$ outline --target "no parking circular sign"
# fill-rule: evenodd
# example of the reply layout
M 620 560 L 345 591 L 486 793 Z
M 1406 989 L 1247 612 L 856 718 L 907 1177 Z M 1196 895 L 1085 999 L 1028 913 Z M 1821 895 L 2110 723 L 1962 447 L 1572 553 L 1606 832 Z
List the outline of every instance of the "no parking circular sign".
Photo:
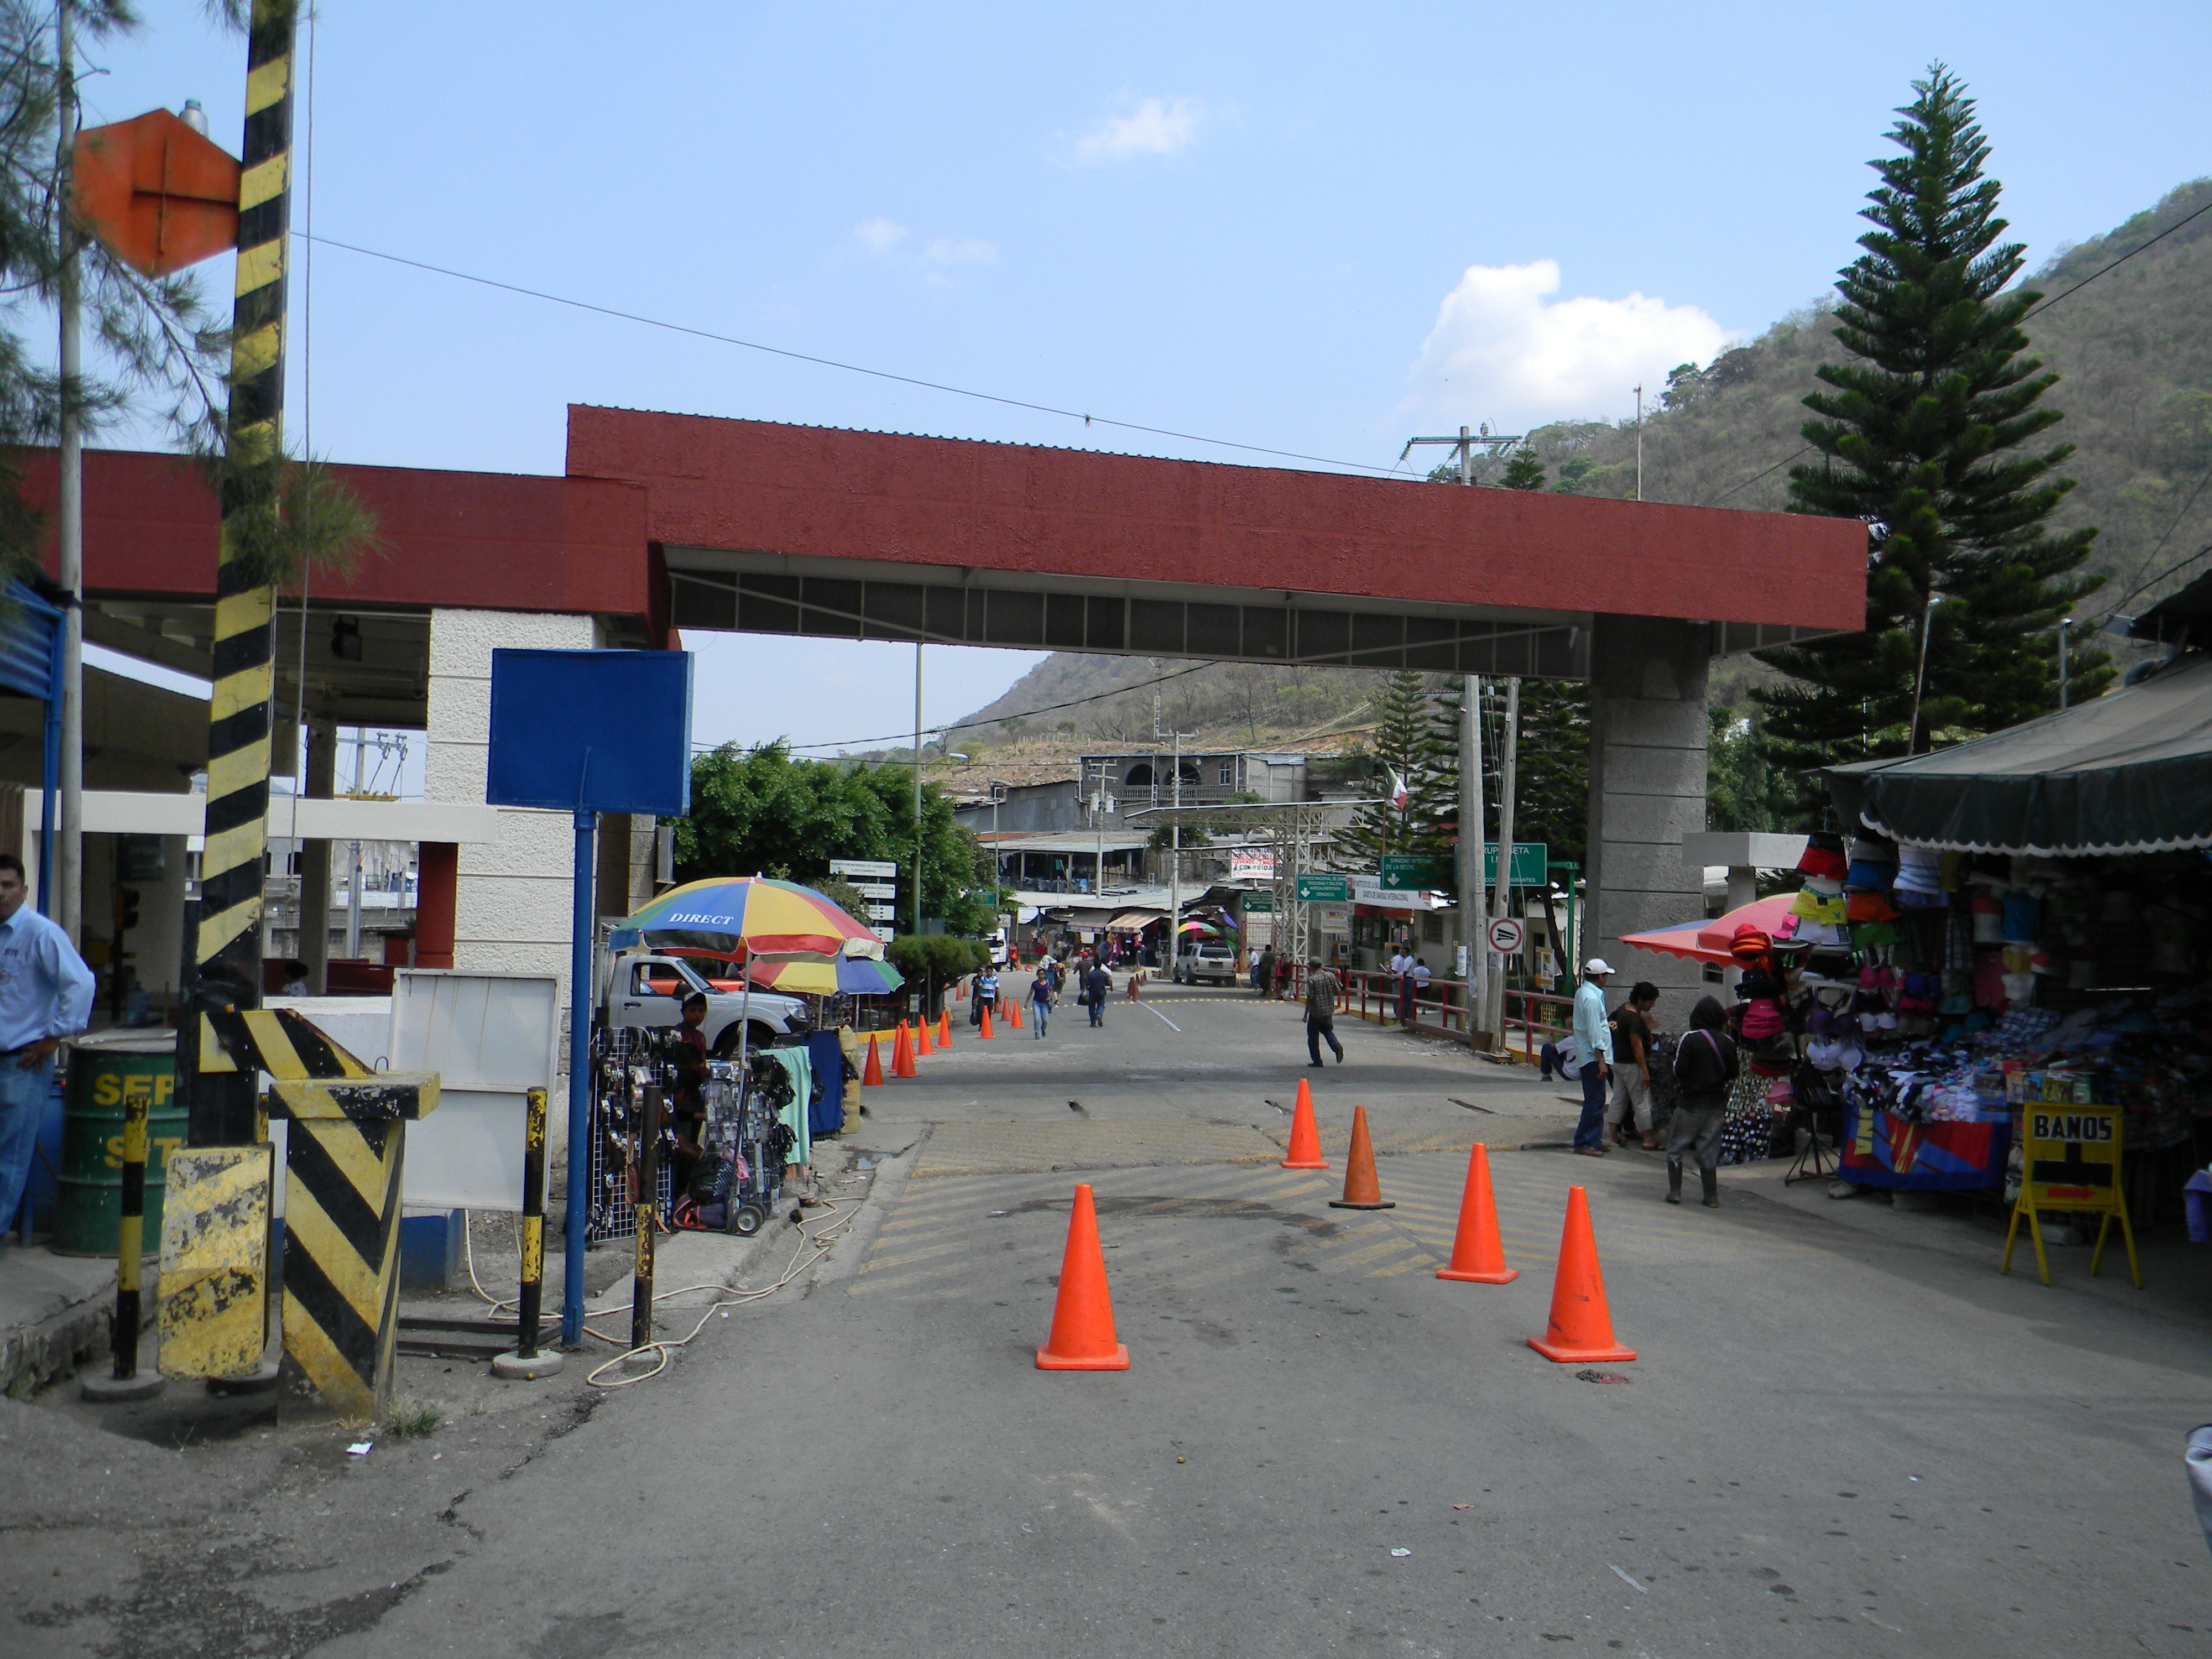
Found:
M 1486 938 L 1490 950 L 1502 956 L 1520 954 L 1525 942 L 1526 930 L 1524 923 L 1517 919 L 1505 917 L 1493 919 L 1488 925 Z

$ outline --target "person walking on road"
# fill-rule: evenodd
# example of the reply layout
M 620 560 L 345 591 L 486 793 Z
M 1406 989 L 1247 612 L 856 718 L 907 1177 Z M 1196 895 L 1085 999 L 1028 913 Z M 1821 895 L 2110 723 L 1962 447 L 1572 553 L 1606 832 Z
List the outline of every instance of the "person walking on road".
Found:
M 94 978 L 59 926 L 29 907 L 23 864 L 14 854 L 0 853 L 0 1230 L 12 1223 L 23 1196 L 33 1158 L 39 1127 L 52 1089 L 53 1058 L 62 1039 L 86 1029 L 94 991 Z
M 1277 954 L 1271 945 L 1264 948 L 1255 966 L 1252 975 L 1252 986 L 1263 1000 L 1272 994 Z
M 1669 1203 L 1680 1204 L 1685 1153 L 1693 1153 L 1698 1165 L 1705 1207 L 1718 1207 L 1717 1164 L 1731 1083 L 1739 1074 L 1740 1060 L 1735 1043 L 1725 1032 L 1726 1016 L 1717 1000 L 1707 995 L 1696 1005 L 1674 1058 L 1674 1072 L 1680 1096 L 1672 1118 L 1667 1152 Z
M 1606 1152 L 1603 1138 L 1607 1082 L 1613 1058 L 1611 1030 L 1605 1010 L 1603 987 L 1615 971 L 1601 957 L 1592 957 L 1585 963 L 1584 976 L 1576 991 L 1573 1005 L 1574 1035 L 1581 1062 L 1579 1075 L 1583 1091 L 1583 1111 L 1574 1136 L 1573 1149 L 1579 1155 L 1602 1156 Z
M 1613 1144 L 1626 1146 L 1627 1122 L 1632 1118 L 1644 1151 L 1657 1148 L 1652 1129 L 1652 1097 L 1650 1065 L 1652 1030 L 1650 1016 L 1658 1000 L 1657 987 L 1648 981 L 1638 981 L 1632 989 L 1629 1000 L 1613 1015 L 1613 1047 L 1617 1062 L 1613 1070 L 1612 1088 L 1605 1114 Z
M 1322 1066 L 1319 1045 L 1325 1039 L 1340 1066 L 1345 1057 L 1344 1049 L 1334 1032 L 1334 1018 L 1340 995 L 1340 982 L 1335 973 L 1323 966 L 1318 958 L 1309 958 L 1306 992 L 1306 1030 L 1311 1066 Z
M 1084 998 L 1087 1005 L 1090 1025 L 1102 1028 L 1103 1022 L 1103 1011 L 1112 989 L 1112 975 L 1103 963 L 1094 963 L 1083 978 L 1081 983 Z
M 1036 1040 L 1042 1040 L 1046 1034 L 1050 1010 L 1054 1000 L 1054 975 L 1048 968 L 1041 964 L 1034 975 L 1029 992 L 1029 999 L 1032 1005 Z

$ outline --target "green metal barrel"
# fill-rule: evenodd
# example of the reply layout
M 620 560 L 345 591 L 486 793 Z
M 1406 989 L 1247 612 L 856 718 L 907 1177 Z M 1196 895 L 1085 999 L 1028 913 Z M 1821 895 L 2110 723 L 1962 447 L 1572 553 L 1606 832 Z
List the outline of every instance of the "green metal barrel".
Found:
M 66 1086 L 59 1189 L 52 1248 L 61 1254 L 113 1256 L 118 1248 L 125 1100 L 138 1097 L 147 1100 L 149 1147 L 145 1176 L 144 1237 L 150 1249 L 160 1238 L 166 1152 L 185 1141 L 187 1113 L 176 1081 L 174 1031 L 131 1032 L 98 1036 L 74 1044 Z

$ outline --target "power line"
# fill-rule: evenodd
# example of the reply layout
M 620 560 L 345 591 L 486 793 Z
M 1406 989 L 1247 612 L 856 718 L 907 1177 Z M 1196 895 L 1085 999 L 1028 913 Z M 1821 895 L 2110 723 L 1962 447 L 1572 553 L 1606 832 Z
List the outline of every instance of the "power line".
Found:
M 294 234 L 324 246 L 490 289 L 692 337 L 714 342 L 788 360 L 1000 405 L 1082 422 L 1086 428 L 1096 425 L 1261 455 L 1386 476 L 1397 472 L 1397 467 L 1328 458 L 1115 419 L 1087 412 L 994 394 L 790 349 L 661 319 L 332 239 L 295 231 Z
M 2145 556 L 2142 565 L 2147 567 L 2187 516 L 2208 483 L 2212 482 L 2212 468 L 2208 468 L 2149 553 Z M 2157 574 L 2140 582 L 2112 605 L 2114 611 L 2148 588 L 2154 586 L 2201 556 L 2203 549 L 2192 555 Z
M 989 719 L 973 719 L 927 728 L 941 736 L 957 731 L 982 728 L 1000 721 L 1070 708 L 1146 689 L 1220 664 L 1212 659 L 1096 694 Z M 844 749 L 912 738 L 909 732 L 880 736 L 785 746 L 793 752 L 816 750 Z M 731 745 L 694 743 L 693 749 L 708 753 Z

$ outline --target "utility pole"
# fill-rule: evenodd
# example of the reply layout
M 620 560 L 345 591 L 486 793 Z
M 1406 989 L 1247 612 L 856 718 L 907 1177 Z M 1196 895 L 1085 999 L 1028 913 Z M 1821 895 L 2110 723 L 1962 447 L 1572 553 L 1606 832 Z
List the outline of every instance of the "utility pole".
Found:
M 1181 918 L 1180 914 L 1180 744 L 1185 735 L 1178 730 L 1172 734 L 1173 743 L 1172 758 L 1173 777 L 1171 804 L 1176 810 L 1170 817 L 1171 847 L 1170 934 L 1170 957 L 1169 966 L 1171 980 L 1175 970 L 1173 957 L 1179 953 Z
M 1912 702 L 1912 709 L 1908 734 L 1908 757 L 1917 753 L 1918 725 L 1933 615 L 1942 602 L 1942 595 L 1931 592 L 1927 600 L 1923 616 L 1923 638 L 1920 645 Z
M 1456 845 L 1459 935 L 1466 963 L 1468 1025 L 1470 1043 L 1488 1014 L 1486 957 L 1481 914 L 1484 891 L 1483 868 L 1486 810 L 1482 788 L 1482 744 L 1480 727 L 1481 677 L 1470 675 L 1463 677 L 1459 763 L 1460 766 L 1459 827 Z
M 60 407 L 58 441 L 58 575 L 68 597 L 64 599 L 58 820 L 52 893 L 56 921 L 76 945 L 82 945 L 82 809 L 83 739 L 82 654 L 82 423 L 77 392 L 81 374 L 80 300 L 77 240 L 69 205 L 73 201 L 73 151 L 78 118 L 70 0 L 58 0 L 57 10 L 58 113 L 56 218 L 60 268 L 58 283 Z
M 196 1147 L 253 1145 L 260 1136 L 255 1076 L 214 1053 L 204 1058 L 227 1069 L 202 1071 L 203 1011 L 259 1007 L 272 681 L 273 586 L 254 585 L 240 524 L 257 509 L 251 491 L 232 483 L 221 492 L 223 530 L 216 570 L 207 819 L 222 831 L 207 836 L 199 899 L 186 913 L 186 1016 L 179 1024 L 177 1060 L 179 1092 L 188 1103 L 188 1143 Z M 226 441 L 228 472 L 234 481 L 263 470 L 281 479 L 295 8 L 285 0 L 254 0 L 248 36 L 244 132 L 239 240 Z
M 914 932 L 918 939 L 923 933 L 922 874 L 924 836 L 922 795 L 923 641 L 917 640 L 915 664 L 914 800 L 916 840 L 914 897 Z
M 1634 499 L 1640 502 L 1643 499 L 1644 465 L 1644 422 L 1643 390 L 1640 383 L 1634 388 L 1636 398 L 1636 471 Z
M 345 955 L 349 960 L 360 958 L 362 906 L 362 881 L 363 866 L 361 841 L 356 839 L 349 842 L 348 917 L 345 937 Z M 357 799 L 363 793 L 363 753 L 365 736 L 361 727 L 353 728 L 355 763 L 351 795 Z
M 1415 446 L 1445 446 L 1455 451 L 1459 484 L 1473 484 L 1472 454 L 1477 447 L 1486 449 L 1493 459 L 1510 452 L 1513 445 L 1525 441 L 1525 434 L 1493 434 L 1486 422 L 1474 430 L 1462 425 L 1455 436 L 1417 436 L 1407 439 L 1399 459 L 1402 462 Z
M 1511 860 L 1516 781 L 1517 731 L 1520 681 L 1516 676 L 1505 679 L 1505 705 L 1500 746 L 1500 807 L 1498 828 L 1498 860 L 1492 888 L 1492 918 L 1504 918 L 1510 915 L 1511 885 Z M 1504 1047 L 1504 995 L 1505 972 L 1503 957 L 1490 965 L 1492 969 L 1489 988 L 1490 1029 L 1498 1034 L 1498 1046 Z

